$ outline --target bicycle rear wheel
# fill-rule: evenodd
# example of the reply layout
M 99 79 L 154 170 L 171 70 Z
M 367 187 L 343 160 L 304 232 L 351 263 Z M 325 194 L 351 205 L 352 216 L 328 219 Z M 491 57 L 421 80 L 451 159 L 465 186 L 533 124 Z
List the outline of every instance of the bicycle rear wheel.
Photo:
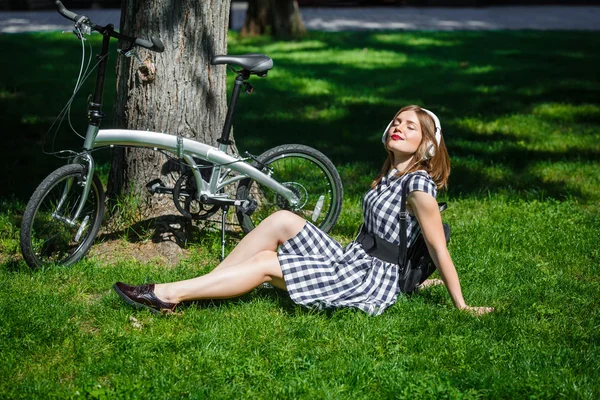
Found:
M 243 230 L 248 233 L 264 219 L 275 212 L 282 209 L 291 211 L 311 222 L 325 232 L 329 232 L 335 224 L 341 211 L 343 192 L 343 188 L 340 176 L 332 162 L 322 153 L 310 147 L 296 144 L 278 146 L 267 151 L 258 157 L 258 162 L 254 162 L 253 166 L 266 173 L 270 173 L 271 177 L 294 192 L 301 202 L 292 208 L 284 198 L 271 189 L 250 178 L 240 181 L 237 190 L 237 199 L 249 200 L 254 204 L 250 207 L 236 207 L 236 215 Z
M 99 178 L 94 174 L 92 179 L 90 191 L 79 217 L 74 221 L 74 217 L 82 196 L 86 172 L 84 166 L 77 164 L 70 164 L 57 169 L 42 181 L 28 202 L 23 218 L 20 236 L 21 248 L 24 259 L 30 267 L 35 268 L 50 264 L 61 264 L 67 266 L 80 260 L 87 252 L 91 246 L 99 230 L 104 210 L 104 193 Z

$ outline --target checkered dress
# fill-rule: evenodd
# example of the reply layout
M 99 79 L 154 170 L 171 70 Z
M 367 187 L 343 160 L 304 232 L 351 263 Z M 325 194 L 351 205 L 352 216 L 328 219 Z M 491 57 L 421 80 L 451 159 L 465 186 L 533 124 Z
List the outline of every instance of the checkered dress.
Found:
M 354 240 L 344 248 L 336 241 L 308 221 L 302 230 L 294 237 L 285 242 L 279 249 L 278 256 L 288 291 L 292 300 L 296 303 L 309 307 L 323 308 L 334 307 L 353 307 L 358 308 L 372 315 L 379 315 L 388 307 L 394 304 L 399 293 L 398 284 L 399 269 L 398 265 L 386 262 L 366 254 L 361 245 Z M 363 212 L 364 224 L 368 231 L 390 242 L 399 244 L 399 217 L 402 183 L 408 179 L 408 193 L 416 190 L 430 193 L 435 199 L 437 191 L 434 181 L 423 171 L 399 177 L 394 176 L 398 172 L 394 169 L 375 189 L 370 189 L 363 198 Z M 420 228 L 416 219 L 409 215 L 407 222 L 407 237 L 409 246 L 419 233 Z

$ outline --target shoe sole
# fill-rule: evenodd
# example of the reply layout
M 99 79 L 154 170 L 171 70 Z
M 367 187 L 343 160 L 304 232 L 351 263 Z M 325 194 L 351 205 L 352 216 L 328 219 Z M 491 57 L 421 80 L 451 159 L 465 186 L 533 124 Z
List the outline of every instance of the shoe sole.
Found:
M 127 296 L 120 290 L 116 284 L 115 285 L 114 283 L 113 288 L 118 295 L 127 303 L 137 309 L 146 309 L 156 315 L 160 314 L 160 311 L 157 310 L 144 304 L 137 302 L 133 300 Z

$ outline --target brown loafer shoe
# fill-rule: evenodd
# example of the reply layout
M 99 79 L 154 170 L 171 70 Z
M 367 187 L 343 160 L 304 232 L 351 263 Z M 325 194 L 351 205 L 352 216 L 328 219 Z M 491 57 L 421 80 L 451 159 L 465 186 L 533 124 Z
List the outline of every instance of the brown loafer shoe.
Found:
M 164 302 L 157 298 L 154 292 L 154 284 L 145 284 L 137 286 L 130 286 L 120 282 L 113 284 L 113 288 L 124 301 L 138 309 L 147 309 L 153 313 L 158 314 L 162 312 L 172 312 L 179 303 L 170 303 Z

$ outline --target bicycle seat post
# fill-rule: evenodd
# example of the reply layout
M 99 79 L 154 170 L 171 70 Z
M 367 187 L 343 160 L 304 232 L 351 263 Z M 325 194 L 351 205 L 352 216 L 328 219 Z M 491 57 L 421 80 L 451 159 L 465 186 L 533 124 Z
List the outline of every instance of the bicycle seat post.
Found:
M 230 140 L 230 135 L 235 108 L 239 97 L 240 91 L 243 85 L 245 80 L 248 76 L 242 70 L 236 77 L 234 83 L 231 100 L 229 104 L 225 121 L 221 137 L 216 141 L 219 142 L 219 150 L 226 151 L 228 146 L 232 144 Z

